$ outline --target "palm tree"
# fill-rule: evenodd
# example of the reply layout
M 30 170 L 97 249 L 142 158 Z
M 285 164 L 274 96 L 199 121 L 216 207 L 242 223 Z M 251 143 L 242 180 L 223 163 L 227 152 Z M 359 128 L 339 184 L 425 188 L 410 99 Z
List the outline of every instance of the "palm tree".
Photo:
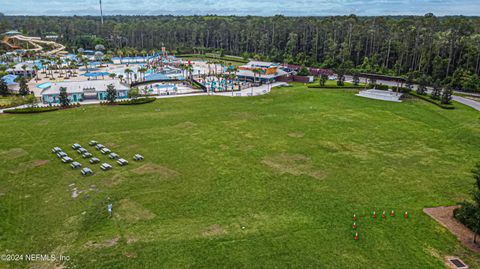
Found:
M 124 70 L 126 71 L 124 71 L 127 76 L 127 81 L 131 82 L 129 81 L 131 81 L 130 77 L 133 72 L 134 71 L 128 68 L 126 69 Z
M 28 66 L 25 64 L 24 64 L 20 67 L 23 69 L 24 76 L 25 78 L 27 73 L 26 70 Z
M 147 72 L 147 68 L 143 67 L 142 67 L 138 69 L 138 71 L 142 76 L 143 81 L 145 78 L 145 73 Z
M 33 68 L 34 71 L 35 69 L 35 81 L 37 82 L 39 78 L 38 79 L 38 75 L 39 67 L 36 65 L 34 65 Z
M 116 77 L 116 74 L 114 73 L 110 73 L 109 76 L 112 80 L 113 79 Z

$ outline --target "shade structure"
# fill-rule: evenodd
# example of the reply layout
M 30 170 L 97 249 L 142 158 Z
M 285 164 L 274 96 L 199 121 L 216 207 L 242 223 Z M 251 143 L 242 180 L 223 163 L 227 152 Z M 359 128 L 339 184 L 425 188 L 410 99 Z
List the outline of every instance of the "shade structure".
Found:
M 82 76 L 89 77 L 96 77 L 103 76 L 107 76 L 111 73 L 105 72 L 90 72 L 88 73 L 82 74 Z

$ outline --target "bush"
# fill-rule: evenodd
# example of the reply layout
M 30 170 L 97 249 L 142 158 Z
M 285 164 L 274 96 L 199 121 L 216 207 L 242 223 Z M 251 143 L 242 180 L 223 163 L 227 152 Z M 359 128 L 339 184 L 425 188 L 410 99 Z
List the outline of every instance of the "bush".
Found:
M 59 107 L 53 107 L 49 106 L 51 107 L 38 107 L 20 108 L 16 109 L 4 110 L 4 113 L 15 114 L 21 114 L 40 113 L 54 111 L 60 110 L 59 109 Z
M 126 100 L 118 102 L 113 103 L 115 104 L 122 105 L 136 105 L 150 103 L 156 101 L 156 98 L 152 97 L 145 97 L 147 98 L 142 98 Z
M 456 108 L 452 105 L 454 104 L 443 104 L 438 100 L 433 99 L 429 96 L 425 95 L 421 95 L 413 91 L 412 90 L 409 94 L 413 96 L 417 97 L 425 101 L 429 102 L 438 106 L 444 109 L 454 109 Z

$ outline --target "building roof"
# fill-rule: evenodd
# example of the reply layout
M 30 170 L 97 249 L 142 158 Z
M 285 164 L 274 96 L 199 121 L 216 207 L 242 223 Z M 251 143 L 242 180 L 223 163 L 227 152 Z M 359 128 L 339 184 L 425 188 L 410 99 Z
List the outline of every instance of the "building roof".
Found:
M 101 92 L 106 91 L 108 85 L 113 84 L 113 85 L 117 91 L 122 90 L 129 90 L 128 86 L 121 84 L 119 80 L 91 80 L 87 81 L 74 81 L 54 83 L 49 87 L 43 90 L 41 94 L 43 95 L 54 94 L 60 94 L 60 88 L 63 87 L 67 88 L 67 93 L 71 94 L 74 93 L 83 93 L 85 89 L 93 89 L 97 92 Z
M 238 70 L 236 73 L 237 76 L 250 77 L 258 77 L 264 79 L 269 79 L 278 77 L 286 75 L 288 73 L 280 69 L 279 68 L 275 74 L 261 74 L 260 76 L 252 71 L 250 70 Z
M 250 61 L 245 65 L 243 66 L 252 67 L 262 67 L 266 68 L 273 67 L 277 67 L 280 65 L 272 62 L 254 61 Z
M 13 75 L 6 75 L 1 78 L 7 85 L 8 86 L 18 84 L 15 81 L 15 79 L 19 76 Z

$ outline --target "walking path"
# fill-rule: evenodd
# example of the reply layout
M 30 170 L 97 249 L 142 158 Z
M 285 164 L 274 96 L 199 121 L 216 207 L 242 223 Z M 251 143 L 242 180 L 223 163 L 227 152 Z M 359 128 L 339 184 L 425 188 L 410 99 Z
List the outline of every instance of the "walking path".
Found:
M 453 211 L 459 206 L 440 206 L 442 207 L 428 208 L 424 208 L 423 211 L 428 215 L 434 219 L 456 236 L 458 240 L 462 242 L 463 245 L 467 247 L 471 250 L 475 252 L 480 253 L 480 246 L 474 243 L 473 242 L 474 233 L 469 229 L 453 217 Z

